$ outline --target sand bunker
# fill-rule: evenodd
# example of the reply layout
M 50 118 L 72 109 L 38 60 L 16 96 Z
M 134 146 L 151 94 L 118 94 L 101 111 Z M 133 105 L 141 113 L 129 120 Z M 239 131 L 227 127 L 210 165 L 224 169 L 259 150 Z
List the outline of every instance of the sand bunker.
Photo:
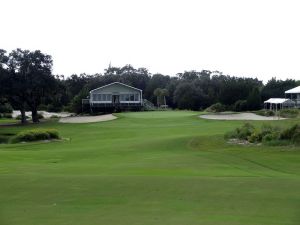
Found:
M 117 118 L 111 114 L 106 114 L 108 115 L 91 116 L 79 116 L 69 117 L 61 118 L 59 121 L 59 122 L 64 123 L 84 123 L 99 122 L 113 120 Z
M 39 114 L 42 114 L 44 118 L 51 118 L 52 116 L 63 117 L 67 117 L 72 115 L 72 113 L 62 112 L 57 113 L 51 112 L 42 111 L 38 111 Z M 16 110 L 14 110 L 12 114 L 12 117 L 15 118 L 21 114 L 20 111 Z M 26 116 L 31 117 L 31 112 L 27 111 L 29 112 L 25 112 Z
M 228 113 L 224 114 L 215 114 L 201 115 L 200 118 L 218 120 L 281 120 L 286 118 L 274 117 L 269 117 L 257 115 L 253 113 Z

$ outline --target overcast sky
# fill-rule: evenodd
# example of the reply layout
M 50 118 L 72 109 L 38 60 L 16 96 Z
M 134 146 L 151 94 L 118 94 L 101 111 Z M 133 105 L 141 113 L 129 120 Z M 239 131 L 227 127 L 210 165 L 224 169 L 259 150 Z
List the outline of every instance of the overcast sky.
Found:
M 54 61 L 53 74 L 59 74 L 70 75 L 74 73 L 102 73 L 111 61 L 113 66 L 122 66 L 126 64 L 131 64 L 135 67 L 147 67 L 151 73 L 160 73 L 172 75 L 187 70 L 218 70 L 226 74 L 241 76 L 250 76 L 265 80 L 275 76 L 282 79 L 289 78 L 300 79 L 300 5 L 297 0 L 154 0 L 20 0 L 0 0 L 1 12 L 0 16 L 1 20 L 0 47 L 9 51 L 18 48 L 34 50 L 38 49 L 52 56 Z

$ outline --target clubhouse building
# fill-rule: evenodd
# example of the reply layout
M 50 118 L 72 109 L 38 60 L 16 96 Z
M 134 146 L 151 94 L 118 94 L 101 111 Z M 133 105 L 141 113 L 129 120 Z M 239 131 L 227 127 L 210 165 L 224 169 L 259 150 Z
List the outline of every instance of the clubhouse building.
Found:
M 142 90 L 119 82 L 114 82 L 107 85 L 99 87 L 90 91 L 89 94 L 90 94 L 88 99 L 83 99 L 82 102 L 83 106 L 85 105 L 89 105 L 91 112 L 96 111 L 115 111 L 132 110 L 136 111 L 141 109 L 143 105 Z

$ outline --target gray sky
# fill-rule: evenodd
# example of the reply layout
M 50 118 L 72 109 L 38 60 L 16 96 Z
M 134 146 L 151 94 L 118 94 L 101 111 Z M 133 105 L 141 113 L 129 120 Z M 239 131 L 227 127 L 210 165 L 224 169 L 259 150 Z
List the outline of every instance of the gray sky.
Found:
M 295 0 L 159 0 L 27 0 L 0 0 L 1 10 L 1 24 L 0 47 L 9 51 L 18 47 L 33 50 L 38 49 L 53 56 L 54 63 L 53 72 L 59 74 L 70 75 L 74 73 L 102 73 L 111 61 L 113 66 L 122 66 L 126 64 L 131 64 L 135 67 L 146 67 L 153 73 L 159 72 L 165 74 L 174 75 L 185 70 L 218 70 L 231 75 L 257 77 L 265 81 L 274 76 L 283 79 L 287 78 L 300 79 L 300 31 L 299 27 L 300 17 L 300 2 Z

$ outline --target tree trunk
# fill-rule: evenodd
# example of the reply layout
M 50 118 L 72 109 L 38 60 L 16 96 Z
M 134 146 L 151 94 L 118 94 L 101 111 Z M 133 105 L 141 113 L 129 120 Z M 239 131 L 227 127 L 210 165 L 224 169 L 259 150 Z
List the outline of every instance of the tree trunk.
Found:
M 21 123 L 23 124 L 27 123 L 25 111 L 25 107 L 23 105 L 20 110 L 21 114 Z
M 39 121 L 38 115 L 37 108 L 34 107 L 32 110 L 32 122 L 34 123 L 38 123 Z

